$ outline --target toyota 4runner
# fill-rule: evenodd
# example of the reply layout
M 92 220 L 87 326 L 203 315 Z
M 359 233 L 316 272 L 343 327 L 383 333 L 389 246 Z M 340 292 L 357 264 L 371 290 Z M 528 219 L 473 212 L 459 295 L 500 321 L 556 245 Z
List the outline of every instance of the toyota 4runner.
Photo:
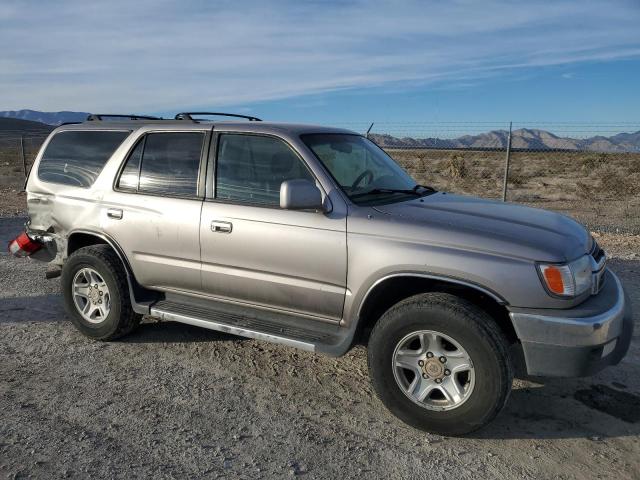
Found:
M 504 406 L 510 391 L 514 372 L 537 376 L 583 376 L 620 362 L 630 345 L 632 322 L 629 302 L 616 275 L 606 268 L 606 255 L 582 225 L 565 216 L 540 209 L 452 194 L 419 185 L 377 145 L 360 134 L 336 128 L 262 122 L 253 117 L 230 121 L 214 121 L 188 112 L 170 120 L 141 117 L 108 118 L 96 114 L 83 123 L 60 126 L 44 141 L 26 185 L 29 216 L 25 232 L 8 245 L 12 253 L 51 262 L 47 276 L 61 275 L 62 294 L 70 319 L 81 333 L 96 340 L 113 340 L 134 330 L 143 314 L 340 357 L 358 340 L 367 343 L 371 382 L 383 403 L 404 422 L 427 431 L 452 435 L 464 434 L 489 423 Z

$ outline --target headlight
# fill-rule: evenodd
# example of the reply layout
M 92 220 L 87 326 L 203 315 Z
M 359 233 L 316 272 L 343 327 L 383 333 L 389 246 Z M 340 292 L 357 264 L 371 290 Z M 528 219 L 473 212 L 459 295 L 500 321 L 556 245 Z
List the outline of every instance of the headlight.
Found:
M 591 261 L 587 254 L 570 263 L 562 265 L 546 264 L 538 264 L 538 267 L 542 281 L 548 291 L 555 295 L 567 297 L 572 297 L 577 296 L 591 289 L 592 281 Z

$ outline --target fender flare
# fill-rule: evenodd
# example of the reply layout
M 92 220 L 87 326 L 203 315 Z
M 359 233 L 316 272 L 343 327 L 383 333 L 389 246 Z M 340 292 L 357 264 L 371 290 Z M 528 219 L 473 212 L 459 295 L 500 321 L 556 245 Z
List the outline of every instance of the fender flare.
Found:
M 508 305 L 507 301 L 494 291 L 476 283 L 452 277 L 427 273 L 413 272 L 410 271 L 406 272 L 397 272 L 380 277 L 374 282 L 370 286 L 360 302 L 355 316 L 355 323 L 360 323 L 363 306 L 365 305 L 367 300 L 376 287 L 382 283 L 392 278 L 405 277 L 423 278 L 467 287 L 473 289 L 490 297 L 500 305 Z
M 149 314 L 151 304 L 158 300 L 158 294 L 146 289 L 139 284 L 136 278 L 126 255 L 116 240 L 106 234 L 92 230 L 86 229 L 77 229 L 70 231 L 67 238 L 71 238 L 75 234 L 81 234 L 90 235 L 101 239 L 115 251 L 125 270 L 129 289 L 130 299 L 133 310 L 137 313 L 142 314 Z M 68 259 L 69 252 L 69 241 L 67 241 L 66 250 L 65 254 Z

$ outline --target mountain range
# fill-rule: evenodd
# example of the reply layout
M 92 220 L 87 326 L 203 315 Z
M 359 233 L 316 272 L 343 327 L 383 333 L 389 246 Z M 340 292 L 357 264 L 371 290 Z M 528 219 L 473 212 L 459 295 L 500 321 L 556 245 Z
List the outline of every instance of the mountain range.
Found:
M 512 149 L 534 149 L 581 150 L 607 152 L 640 152 L 640 131 L 633 133 L 621 133 L 610 136 L 595 136 L 587 138 L 574 138 L 558 136 L 548 131 L 537 129 L 522 128 L 512 131 Z M 371 134 L 370 138 L 382 147 L 391 148 L 428 148 L 441 149 L 460 148 L 493 149 L 505 149 L 508 142 L 508 130 L 495 130 L 489 132 L 472 135 L 464 135 L 453 139 L 400 137 L 384 134 Z M 66 122 L 80 122 L 85 120 L 89 114 L 85 112 L 62 111 L 58 112 L 44 112 L 32 110 L 20 110 L 18 111 L 0 111 L 0 121 L 2 117 L 40 123 L 26 124 L 21 127 L 14 124 L 10 129 L 39 130 L 50 128 Z M 7 130 L 10 126 L 5 122 L 0 122 L 0 130 Z
M 640 131 L 633 133 L 621 133 L 611 136 L 596 136 L 578 139 L 558 136 L 545 130 L 524 128 L 512 131 L 511 143 L 512 149 L 550 150 L 580 150 L 606 152 L 640 152 Z M 430 148 L 437 149 L 466 148 L 489 149 L 505 149 L 508 142 L 508 130 L 496 130 L 475 135 L 466 135 L 451 139 L 399 137 L 383 134 L 371 134 L 370 138 L 382 147 L 391 148 Z
M 89 114 L 85 112 L 64 111 L 54 112 L 46 112 L 24 109 L 25 110 L 11 111 L 0 111 L 0 117 L 14 118 L 19 119 L 33 121 L 56 126 L 68 122 L 81 122 L 85 120 Z

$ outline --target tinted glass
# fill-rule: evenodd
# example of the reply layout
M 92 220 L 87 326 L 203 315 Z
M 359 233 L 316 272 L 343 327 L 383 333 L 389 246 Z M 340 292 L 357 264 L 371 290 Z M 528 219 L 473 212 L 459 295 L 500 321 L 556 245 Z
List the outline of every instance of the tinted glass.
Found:
M 220 138 L 218 152 L 216 178 L 216 198 L 248 203 L 279 206 L 280 187 L 283 181 L 294 179 L 305 179 L 315 182 L 315 180 L 295 152 L 284 142 L 272 137 L 249 135 L 223 134 Z
M 129 134 L 129 132 L 115 131 L 70 131 L 56 134 L 51 140 L 44 153 L 38 168 L 38 177 L 43 181 L 82 187 L 88 187 L 92 185 L 107 161 L 118 147 Z
M 179 133 L 155 133 L 147 135 L 143 154 L 139 185 L 139 191 L 160 194 L 180 196 L 193 196 L 197 195 L 198 174 L 201 155 L 205 134 L 198 132 L 183 132 Z
M 139 170 L 144 144 L 144 137 L 138 141 L 138 142 L 133 150 L 130 154 L 124 169 L 122 170 L 117 187 L 124 190 L 131 190 L 136 191 L 138 187 Z

